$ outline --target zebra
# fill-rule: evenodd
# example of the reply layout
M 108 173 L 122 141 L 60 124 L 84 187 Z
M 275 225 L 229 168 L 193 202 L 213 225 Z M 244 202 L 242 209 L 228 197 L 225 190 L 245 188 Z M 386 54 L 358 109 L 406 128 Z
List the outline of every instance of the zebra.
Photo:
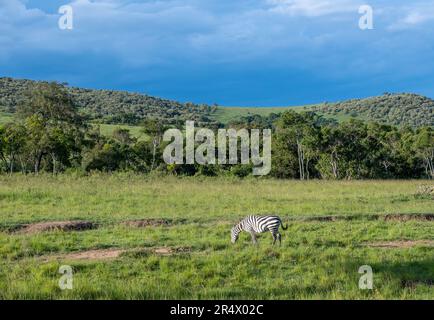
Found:
M 265 232 L 270 231 L 272 235 L 273 239 L 273 246 L 275 243 L 278 239 L 281 246 L 281 236 L 279 232 L 279 228 L 281 225 L 283 230 L 287 230 L 288 226 L 284 227 L 282 221 L 278 216 L 270 215 L 263 216 L 249 215 L 234 226 L 231 230 L 231 242 L 234 243 L 238 240 L 239 234 L 243 231 L 250 233 L 253 243 L 257 244 L 256 234 Z

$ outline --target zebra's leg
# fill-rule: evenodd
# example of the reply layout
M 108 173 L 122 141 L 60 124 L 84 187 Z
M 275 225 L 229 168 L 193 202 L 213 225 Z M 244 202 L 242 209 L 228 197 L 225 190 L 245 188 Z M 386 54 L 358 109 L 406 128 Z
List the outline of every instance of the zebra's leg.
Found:
M 279 240 L 279 244 L 281 247 L 281 234 L 279 233 L 277 233 L 277 239 Z
M 257 239 L 255 233 L 252 231 L 250 232 L 253 244 L 257 245 L 255 244 L 257 244 Z
M 273 244 L 274 246 L 277 239 L 277 237 L 275 233 L 273 231 L 272 234 L 273 240 Z

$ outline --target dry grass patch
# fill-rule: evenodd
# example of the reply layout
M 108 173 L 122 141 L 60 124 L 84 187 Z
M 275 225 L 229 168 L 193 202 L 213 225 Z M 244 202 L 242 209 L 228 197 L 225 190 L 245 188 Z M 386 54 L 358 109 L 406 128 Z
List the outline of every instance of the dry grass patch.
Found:
M 305 217 L 301 219 L 301 221 L 310 222 L 334 222 L 340 220 L 344 220 L 347 218 L 344 216 L 339 217 L 337 216 L 314 216 L 310 217 Z
M 434 240 L 405 240 L 403 241 L 388 241 L 380 242 L 368 243 L 367 246 L 377 248 L 410 248 L 418 246 L 430 247 L 434 247 Z
M 107 260 L 116 259 L 120 257 L 126 253 L 139 254 L 137 255 L 146 254 L 155 254 L 165 256 L 167 256 L 179 253 L 187 253 L 191 251 L 191 249 L 186 247 L 152 247 L 148 248 L 142 248 L 122 249 L 118 248 L 104 249 L 95 249 L 83 251 L 74 252 L 66 254 L 44 256 L 41 258 L 45 261 L 56 260 Z
M 422 198 L 433 199 L 434 201 L 434 185 L 428 184 L 424 185 L 419 185 L 417 189 L 417 191 L 415 195 L 416 198 Z
M 421 221 L 434 221 L 434 213 L 428 213 L 426 214 L 388 214 L 384 216 L 384 220 L 387 221 L 402 221 L 402 222 L 414 220 Z
M 309 216 L 298 218 L 291 219 L 292 221 L 309 222 L 333 222 L 342 221 L 365 220 L 374 220 L 395 221 L 399 221 L 403 222 L 410 221 L 434 221 L 434 213 L 414 213 L 409 214 L 403 213 L 397 213 L 393 214 L 384 214 L 386 215 L 378 214 L 373 214 L 351 215 L 338 215 L 316 216 Z
M 26 224 L 18 226 L 13 231 L 26 234 L 31 234 L 50 231 L 80 231 L 94 229 L 98 227 L 95 223 L 86 221 L 54 221 L 52 222 L 46 222 L 30 224 Z
M 54 256 L 50 256 L 47 260 L 54 259 L 77 260 L 101 260 L 114 259 L 119 257 L 123 253 L 128 250 L 122 249 L 97 249 L 95 250 L 90 250 L 77 252 L 61 255 Z
M 161 219 L 141 219 L 139 220 L 132 220 L 123 222 L 120 224 L 130 227 L 134 227 L 139 228 L 148 227 L 153 226 L 151 227 L 160 226 L 167 226 L 171 224 L 171 220 Z

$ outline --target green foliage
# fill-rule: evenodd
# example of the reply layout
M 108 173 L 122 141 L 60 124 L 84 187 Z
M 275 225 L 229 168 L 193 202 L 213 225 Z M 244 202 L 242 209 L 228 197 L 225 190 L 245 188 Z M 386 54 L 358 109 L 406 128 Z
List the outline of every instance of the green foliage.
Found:
M 309 110 L 323 115 L 329 117 L 340 119 L 344 119 L 355 118 L 393 125 L 400 126 L 410 126 L 414 127 L 429 126 L 434 126 L 434 100 L 420 95 L 404 93 L 398 94 L 391 94 L 387 93 L 381 96 L 364 99 L 356 99 L 335 103 L 326 103 L 319 105 L 309 107 Z
M 277 115 L 289 110 L 293 110 L 298 112 L 311 111 L 323 116 L 327 119 L 334 119 L 340 121 L 348 120 L 352 118 L 399 126 L 410 126 L 414 127 L 427 126 L 434 126 L 434 100 L 419 95 L 406 93 L 398 94 L 391 94 L 387 93 L 381 96 L 363 99 L 355 99 L 334 103 L 326 103 L 297 107 L 277 107 L 273 108 L 265 107 L 244 108 L 238 107 L 222 107 L 184 103 L 157 98 L 142 94 L 110 90 L 97 90 L 68 87 L 68 91 L 81 111 L 81 113 L 94 122 L 109 124 L 126 124 L 135 125 L 149 118 L 154 118 L 173 126 L 180 126 L 187 120 L 193 120 L 200 126 L 205 126 L 214 128 L 229 123 L 238 123 L 243 117 L 252 119 L 256 122 L 263 122 L 258 117 L 268 118 L 273 113 Z M 25 98 L 25 93 L 37 83 L 29 80 L 18 80 L 10 78 L 0 78 L 0 111 L 13 113 Z M 3 119 L 0 113 L 0 124 Z M 244 118 L 241 122 L 246 122 Z
M 416 137 L 414 139 L 414 146 L 413 150 L 419 155 L 419 157 L 423 159 L 425 170 L 427 175 L 434 178 L 434 132 L 433 128 L 429 127 L 427 128 L 423 128 L 419 129 L 416 133 Z
M 14 168 L 15 158 L 21 154 L 24 148 L 26 141 L 26 134 L 25 127 L 21 125 L 15 125 L 10 123 L 2 127 L 0 125 L 0 158 L 7 167 L 9 172 L 12 173 L 14 172 Z
M 315 114 L 305 113 L 285 112 L 281 117 L 277 124 L 273 147 L 273 175 L 280 177 L 300 178 L 302 180 L 314 177 L 328 179 L 419 178 L 423 177 L 430 178 L 434 177 L 431 170 L 434 144 L 432 137 L 432 129 L 428 127 L 415 130 L 408 128 L 401 129 L 390 126 L 353 120 L 336 124 L 321 124 Z
M 334 103 L 325 103 L 300 107 L 279 107 L 275 108 L 267 107 L 246 108 L 236 107 L 230 107 L 218 108 L 212 116 L 212 118 L 223 123 L 228 123 L 237 122 L 243 118 L 261 117 L 266 118 L 272 113 L 281 114 L 287 111 L 306 112 L 314 112 L 319 115 L 323 116 L 323 120 L 332 120 L 341 122 L 356 119 L 367 121 L 372 121 L 390 125 L 418 127 L 425 126 L 434 126 L 434 100 L 420 95 L 406 93 L 398 94 L 387 94 L 381 96 L 363 99 L 355 99 Z
M 72 99 L 65 89 L 64 86 L 56 83 L 37 83 L 27 94 L 27 98 L 20 103 L 17 112 L 17 116 L 23 120 L 17 122 L 19 126 L 24 126 L 25 130 L 21 130 L 26 137 L 26 140 L 21 140 L 22 148 L 26 150 L 24 154 L 30 163 L 33 160 L 35 174 L 39 172 L 44 159 L 48 162 L 47 157 L 51 158 L 51 168 L 55 174 L 59 165 L 65 167 L 71 166 L 74 161 L 79 161 L 79 155 L 84 137 L 84 132 L 87 128 L 83 121 L 82 117 L 78 114 L 76 108 Z M 24 163 L 22 160 L 21 169 L 25 171 Z
M 82 112 L 87 112 L 80 97 L 75 96 L 77 88 L 69 88 L 62 84 L 54 83 L 17 81 L 2 77 L 3 91 L 18 84 L 22 86 L 29 85 L 29 90 L 24 92 L 16 110 L 17 121 L 5 124 L 0 130 L 0 171 L 12 173 L 18 171 L 22 173 L 48 171 L 55 173 L 71 168 L 82 168 L 85 172 L 98 171 L 132 171 L 148 173 L 155 171 L 166 174 L 212 176 L 217 175 L 243 177 L 250 175 L 252 167 L 247 165 L 216 165 L 203 167 L 199 165 L 181 165 L 167 166 L 162 159 L 163 149 L 168 144 L 162 141 L 163 133 L 170 127 L 183 128 L 179 121 L 166 121 L 159 116 L 146 114 L 136 126 L 115 126 L 101 134 L 101 127 L 96 124 L 88 125 Z M 365 122 L 355 119 L 338 122 L 323 115 L 325 109 L 319 110 L 319 114 L 311 111 L 316 107 L 311 107 L 302 112 L 290 110 L 265 116 L 252 114 L 229 122 L 226 127 L 238 129 L 272 129 L 272 167 L 271 176 L 279 178 L 290 178 L 303 180 L 315 178 L 334 179 L 417 178 L 434 178 L 434 134 L 431 126 L 392 126 L 375 122 Z M 399 98 L 395 95 L 386 95 L 387 99 L 397 100 L 407 105 L 408 99 L 414 98 L 413 105 L 419 103 L 420 97 L 412 95 Z M 370 99 L 349 101 L 347 106 L 365 106 Z M 374 98 L 371 102 L 383 101 L 382 108 L 391 107 L 384 99 Z M 324 104 L 323 108 L 330 109 L 335 108 L 337 104 Z M 184 104 L 190 109 L 198 110 L 193 104 Z M 432 108 L 425 100 L 423 108 Z M 85 90 L 88 95 L 97 91 Z M 128 102 L 134 104 L 136 100 L 132 98 Z M 203 113 L 208 108 L 199 108 Z M 339 104 L 339 113 L 343 107 Z
M 218 123 L 210 118 L 215 109 L 207 105 L 199 105 L 191 103 L 183 103 L 152 97 L 147 95 L 122 91 L 106 90 L 94 90 L 70 87 L 66 87 L 69 96 L 81 111 L 88 119 L 109 124 L 138 124 L 145 119 L 150 118 L 154 118 L 171 125 L 176 125 L 190 119 L 201 125 L 218 126 Z M 12 113 L 26 100 L 25 93 L 32 89 L 36 85 L 43 85 L 47 83 L 28 80 L 17 80 L 10 78 L 0 78 L 0 111 L 4 111 Z M 54 101 L 57 98 L 52 97 Z M 36 101 L 40 98 L 35 98 Z

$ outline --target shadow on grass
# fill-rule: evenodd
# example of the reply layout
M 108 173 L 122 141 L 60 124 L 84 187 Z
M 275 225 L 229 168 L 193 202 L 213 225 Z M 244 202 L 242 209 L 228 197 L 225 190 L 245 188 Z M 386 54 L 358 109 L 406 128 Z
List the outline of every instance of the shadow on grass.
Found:
M 368 263 L 360 259 L 347 265 L 348 271 L 357 272 L 360 266 L 365 265 L 371 266 L 374 274 L 374 287 L 376 282 L 380 287 L 387 282 L 392 282 L 402 289 L 414 289 L 418 286 L 426 286 L 434 288 L 434 258 L 432 257 L 410 261 L 405 261 L 401 262 L 395 261 L 385 261 L 374 263 Z M 426 256 L 432 255 L 432 250 L 426 249 Z

